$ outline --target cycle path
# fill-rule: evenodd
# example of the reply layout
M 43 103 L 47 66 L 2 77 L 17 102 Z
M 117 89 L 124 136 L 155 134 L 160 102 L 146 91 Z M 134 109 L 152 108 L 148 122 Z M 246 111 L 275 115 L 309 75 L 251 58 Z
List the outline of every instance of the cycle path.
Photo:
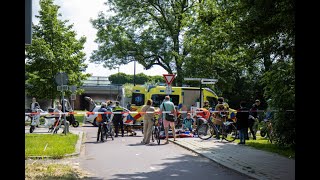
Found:
M 178 140 L 173 142 L 173 138 L 169 138 L 169 141 L 192 151 L 210 159 L 228 168 L 230 168 L 254 178 L 264 180 L 272 179 L 291 180 L 295 180 L 295 160 L 284 157 L 277 154 L 256 149 L 253 148 L 246 145 L 239 145 L 233 142 L 225 142 L 220 140 L 216 140 L 212 138 L 208 140 L 202 140 L 199 138 L 175 138 Z

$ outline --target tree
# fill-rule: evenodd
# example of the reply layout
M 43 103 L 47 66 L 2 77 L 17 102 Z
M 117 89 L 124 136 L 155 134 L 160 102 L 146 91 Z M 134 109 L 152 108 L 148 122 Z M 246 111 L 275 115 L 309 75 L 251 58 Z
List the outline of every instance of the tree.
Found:
M 217 86 L 222 87 L 220 92 L 232 98 L 229 99 L 236 100 L 246 98 L 252 101 L 256 98 L 262 99 L 267 99 L 271 98 L 272 107 L 279 111 L 275 117 L 275 124 L 274 129 L 277 139 L 277 144 L 288 145 L 295 145 L 295 118 L 294 114 L 295 80 L 294 72 L 295 56 L 295 2 L 292 0 L 243 0 L 239 1 L 225 0 L 220 1 L 202 1 L 198 10 L 198 19 L 189 19 L 190 29 L 186 33 L 186 37 L 184 46 L 190 53 L 184 66 L 187 72 L 194 72 L 198 76 L 204 76 L 206 71 L 218 78 Z M 265 100 L 261 103 L 264 105 Z M 207 71 L 211 69 L 213 72 Z
M 111 69 L 122 64 L 128 64 L 129 62 L 136 61 L 145 67 L 145 69 L 149 69 L 155 65 L 159 65 L 163 68 L 171 75 L 175 70 L 177 74 L 177 85 L 182 85 L 183 75 L 182 65 L 184 60 L 184 51 L 181 42 L 184 25 L 183 23 L 197 1 L 193 0 L 160 1 L 150 0 L 109 0 L 106 4 L 110 7 L 110 11 L 115 12 L 115 15 L 109 17 L 101 12 L 95 20 L 91 22 L 98 31 L 96 41 L 99 45 L 98 49 L 93 52 L 90 58 L 91 62 L 104 63 L 104 66 Z
M 130 75 L 123 73 L 115 73 L 117 74 L 113 74 L 108 77 L 109 81 L 111 81 L 112 84 L 120 84 L 133 83 L 133 76 L 135 75 Z M 144 84 L 144 83 L 153 81 L 154 82 L 160 82 L 164 83 L 164 78 L 161 76 L 148 76 L 142 73 L 138 73 L 140 74 L 136 74 L 136 84 Z
M 128 75 L 124 73 L 115 73 L 117 74 L 113 74 L 108 77 L 109 81 L 113 84 L 120 84 L 131 83 L 133 82 L 132 77 L 131 75 Z
M 67 25 L 68 20 L 63 21 L 57 18 L 62 14 L 58 14 L 59 6 L 53 4 L 53 0 L 41 0 L 39 1 L 41 9 L 39 12 L 40 15 L 35 17 L 40 19 L 38 26 L 33 24 L 33 35 L 32 43 L 30 46 L 26 46 L 25 50 L 26 56 L 26 86 L 27 94 L 34 96 L 36 95 L 39 99 L 52 99 L 51 106 L 53 107 L 53 100 L 61 94 L 57 89 L 54 76 L 60 72 L 65 72 L 68 76 L 70 85 L 82 86 L 82 80 L 86 79 L 90 75 L 82 73 L 84 72 L 87 66 L 84 62 L 85 60 L 85 53 L 81 51 L 84 49 L 84 44 L 86 41 L 86 37 L 81 37 L 78 41 L 76 38 L 76 32 L 72 30 L 73 25 Z M 77 91 L 81 93 L 81 90 Z
M 295 146 L 296 133 L 295 106 L 295 72 L 294 63 L 290 62 L 279 61 L 271 66 L 271 70 L 264 74 L 262 81 L 264 86 L 265 93 L 265 97 L 268 97 L 270 100 L 268 105 L 275 111 L 273 121 L 272 120 L 274 130 L 275 140 L 278 144 L 284 145 Z

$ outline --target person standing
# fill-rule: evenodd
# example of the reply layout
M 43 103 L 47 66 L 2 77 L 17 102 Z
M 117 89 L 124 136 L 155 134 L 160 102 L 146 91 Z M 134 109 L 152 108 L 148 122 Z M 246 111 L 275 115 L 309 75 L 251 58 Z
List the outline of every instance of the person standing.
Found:
M 141 110 L 145 114 L 142 114 L 143 118 L 143 135 L 144 135 L 143 139 L 141 143 L 143 144 L 147 144 L 147 146 L 150 142 L 150 140 L 152 133 L 153 120 L 154 116 L 155 109 L 152 105 L 153 101 L 150 99 L 148 99 L 146 105 L 143 106 Z
M 174 141 L 176 141 L 175 130 L 175 122 L 169 121 L 166 118 L 166 113 L 162 113 L 163 124 L 165 131 L 166 138 L 164 139 L 166 140 L 165 144 L 168 144 L 169 142 L 168 137 L 169 139 L 169 127 L 173 128 L 172 129 Z M 176 114 L 176 111 L 174 105 L 170 100 L 170 96 L 168 95 L 169 96 L 165 96 L 165 100 L 163 102 L 160 106 L 160 110 L 163 111 L 169 111 L 174 114 Z
M 37 102 L 35 97 L 32 98 L 32 103 L 30 104 L 30 108 L 32 113 L 32 117 L 34 118 L 36 122 L 34 123 L 36 123 L 36 127 L 39 127 L 40 121 L 39 122 L 40 116 L 40 114 L 36 114 L 40 108 L 40 106 L 38 102 Z
M 253 128 L 258 121 L 258 113 L 259 109 L 258 109 L 260 105 L 260 101 L 261 100 L 257 99 L 254 104 L 253 104 L 251 109 L 250 110 L 250 115 L 254 118 L 248 118 L 248 124 L 251 135 L 252 133 L 253 139 L 254 140 L 256 140 L 256 133 Z M 249 139 L 249 137 L 246 138 Z
M 124 110 L 119 104 L 119 102 L 116 102 L 116 106 L 114 107 L 113 112 L 115 112 L 113 117 L 113 121 L 115 128 L 115 133 L 116 133 L 115 137 L 118 137 L 119 131 L 119 125 L 121 130 L 122 136 L 123 138 L 124 136 L 124 129 L 123 118 L 123 114 L 122 114 Z
M 229 106 L 228 104 L 224 102 L 224 98 L 223 97 L 219 97 L 218 99 L 218 103 L 215 107 L 215 112 L 213 114 L 213 118 L 215 119 L 214 123 L 215 123 L 218 129 L 219 129 L 223 122 L 225 122 L 228 116 L 229 111 Z M 219 132 L 216 132 L 216 139 L 220 139 L 220 135 Z
M 40 109 L 40 106 L 38 102 L 37 103 L 35 96 L 34 98 L 33 96 L 32 101 L 30 105 L 30 108 L 32 112 L 37 112 L 37 109 Z
M 107 122 L 107 114 L 101 114 L 102 120 L 103 121 L 99 122 L 99 126 L 102 126 L 100 127 L 106 130 L 105 132 L 107 132 L 107 128 L 105 122 Z M 101 105 L 100 109 L 98 109 L 98 112 L 102 112 L 103 113 L 107 112 L 107 108 L 106 110 L 107 104 L 103 102 Z M 103 142 L 104 142 L 104 138 L 103 138 L 105 134 L 101 133 L 101 138 L 98 135 L 97 140 L 98 143 L 99 139 L 100 138 L 100 141 Z M 98 116 L 100 115 L 99 113 Z M 99 132 L 99 129 L 98 130 Z M 100 130 L 101 132 L 101 129 Z
M 249 111 L 247 107 L 246 109 L 246 103 L 243 101 L 241 101 L 240 104 L 240 109 L 237 110 L 236 118 L 237 120 L 236 122 L 237 130 L 239 130 L 239 134 L 240 142 L 237 144 L 245 144 L 246 136 L 247 138 L 248 129 L 248 125 Z

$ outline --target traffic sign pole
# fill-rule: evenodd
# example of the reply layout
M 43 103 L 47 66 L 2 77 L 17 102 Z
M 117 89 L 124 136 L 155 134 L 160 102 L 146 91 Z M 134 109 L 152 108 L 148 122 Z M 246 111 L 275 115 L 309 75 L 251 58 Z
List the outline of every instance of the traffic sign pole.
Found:
M 166 88 L 166 94 L 168 95 L 172 94 L 172 88 L 171 84 L 173 81 L 176 75 L 174 74 L 163 74 L 165 80 L 167 85 Z
M 218 81 L 217 79 L 213 79 L 199 78 L 184 78 L 184 80 L 199 81 L 200 83 L 200 99 L 199 97 L 200 109 L 202 106 L 202 84 L 214 84 Z

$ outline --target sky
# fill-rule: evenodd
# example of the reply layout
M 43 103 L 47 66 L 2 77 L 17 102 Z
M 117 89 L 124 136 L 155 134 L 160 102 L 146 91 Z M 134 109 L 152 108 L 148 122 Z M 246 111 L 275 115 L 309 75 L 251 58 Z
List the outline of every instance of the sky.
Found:
M 64 20 L 69 20 L 68 24 L 69 23 L 74 25 L 73 29 L 77 34 L 77 40 L 82 36 L 86 36 L 87 40 L 84 46 L 84 51 L 86 54 L 86 61 L 85 63 L 89 65 L 85 73 L 89 73 L 93 76 L 107 76 L 120 72 L 133 75 L 134 73 L 134 63 L 132 62 L 126 65 L 121 65 L 118 71 L 118 68 L 111 70 L 104 68 L 102 64 L 95 64 L 89 62 L 89 58 L 93 50 L 96 50 L 98 46 L 94 41 L 96 38 L 96 34 L 97 30 L 94 28 L 90 22 L 90 18 L 95 19 L 100 11 L 104 11 L 108 8 L 103 3 L 108 0 L 53 0 L 54 4 L 61 6 L 58 12 L 62 15 L 59 19 Z M 137 74 L 142 72 L 147 75 L 152 76 L 156 75 L 169 74 L 164 69 L 159 66 L 155 66 L 148 70 L 145 70 L 142 65 L 136 63 L 136 72 Z M 35 18 L 35 15 L 39 15 L 40 6 L 39 5 L 39 0 L 32 0 L 32 14 L 33 18 L 32 20 L 34 24 L 38 24 L 39 19 Z M 112 14 L 104 12 L 106 14 Z

